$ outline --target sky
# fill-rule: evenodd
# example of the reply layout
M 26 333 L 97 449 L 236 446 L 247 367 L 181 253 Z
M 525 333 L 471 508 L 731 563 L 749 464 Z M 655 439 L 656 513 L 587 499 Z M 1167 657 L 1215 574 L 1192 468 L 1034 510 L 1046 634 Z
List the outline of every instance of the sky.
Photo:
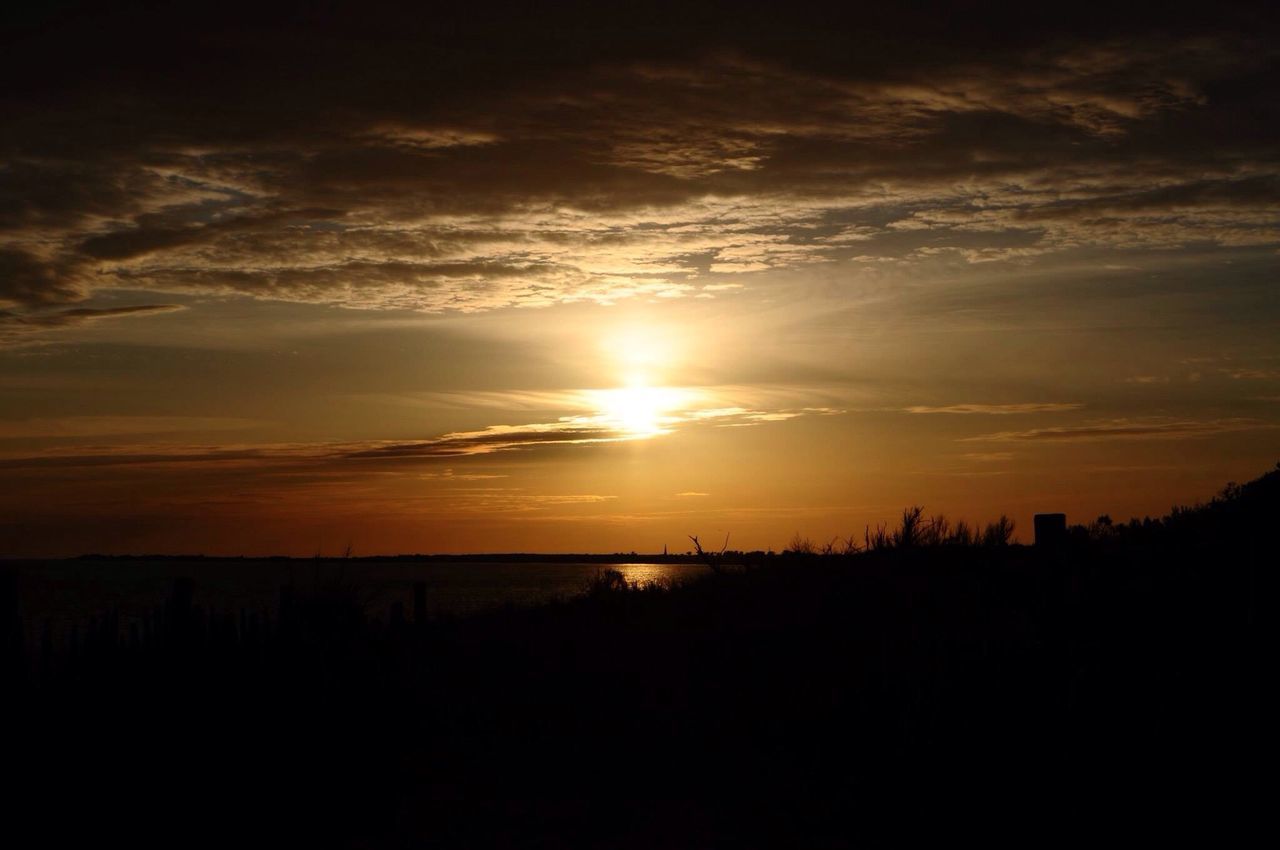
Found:
M 1268 5 L 1220 3 L 1185 14 L 1167 5 L 1091 14 L 1060 4 L 643 4 L 94 4 L 53 2 L 3 11 L 0 141 L 0 558 L 107 553 L 310 554 L 432 552 L 685 551 L 689 534 L 742 549 L 781 549 L 796 532 L 821 543 L 893 521 L 905 505 L 981 523 L 1007 513 L 1028 542 L 1034 512 L 1065 511 L 1072 522 L 1159 514 L 1270 470 L 1280 458 L 1280 31 Z

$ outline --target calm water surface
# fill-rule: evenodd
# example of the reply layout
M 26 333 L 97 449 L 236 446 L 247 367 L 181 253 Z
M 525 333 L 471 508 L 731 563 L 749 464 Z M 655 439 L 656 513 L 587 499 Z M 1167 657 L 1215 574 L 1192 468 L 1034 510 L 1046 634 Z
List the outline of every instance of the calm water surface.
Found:
M 15 575 L 19 613 L 29 628 L 48 620 L 59 626 L 96 617 L 114 607 L 124 622 L 164 603 L 177 577 L 191 578 L 195 583 L 195 604 L 220 610 L 274 612 L 281 586 L 292 583 L 303 589 L 336 581 L 354 586 L 370 615 L 384 617 L 396 600 L 412 611 L 413 582 L 426 582 L 428 614 L 435 616 L 464 614 L 509 604 L 527 605 L 581 594 L 592 577 L 606 568 L 618 569 L 632 582 L 675 581 L 703 574 L 707 568 L 692 564 L 624 563 L 611 564 L 414 561 L 378 562 L 352 561 L 194 560 L 92 560 L 11 562 L 0 564 L 0 569 Z

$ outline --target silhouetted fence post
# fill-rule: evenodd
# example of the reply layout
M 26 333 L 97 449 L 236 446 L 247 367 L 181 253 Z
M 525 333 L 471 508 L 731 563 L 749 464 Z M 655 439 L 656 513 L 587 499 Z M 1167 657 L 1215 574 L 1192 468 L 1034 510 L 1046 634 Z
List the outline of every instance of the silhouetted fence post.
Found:
M 107 638 L 109 650 L 113 652 L 120 646 L 120 622 L 119 609 L 113 606 L 108 616 Z
M 426 585 L 424 581 L 415 581 L 413 585 L 414 596 L 413 611 L 413 615 L 415 624 L 420 627 L 426 624 Z
M 1034 515 L 1034 530 L 1035 538 L 1034 545 L 1039 549 L 1060 549 L 1066 544 L 1067 536 L 1066 514 L 1062 513 L 1046 513 Z
M 194 611 L 193 603 L 195 583 L 191 578 L 181 577 L 174 580 L 166 612 L 164 616 L 168 642 L 175 648 L 185 648 L 194 642 L 196 627 L 193 617 Z
M 43 623 L 40 646 L 40 664 L 41 674 L 46 680 L 52 677 L 54 658 L 54 632 L 52 620 L 46 616 Z
M 6 669 L 4 674 L 16 676 L 20 665 L 24 662 L 22 649 L 23 629 L 18 610 L 17 586 L 16 577 L 7 570 L 0 574 L 0 626 L 3 630 L 0 664 L 8 669 L 12 664 L 12 670 Z
M 294 616 L 296 612 L 296 595 L 295 588 L 291 583 L 280 587 L 277 617 L 277 626 L 282 636 L 288 634 L 290 629 L 294 626 Z

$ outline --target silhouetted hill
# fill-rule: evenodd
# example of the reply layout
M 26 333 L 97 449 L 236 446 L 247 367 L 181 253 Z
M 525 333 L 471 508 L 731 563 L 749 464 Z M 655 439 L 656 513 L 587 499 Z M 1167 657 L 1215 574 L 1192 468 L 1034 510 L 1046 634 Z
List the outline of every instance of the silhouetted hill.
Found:
M 836 846 L 941 833 L 1044 843 L 1080 835 L 1151 840 L 1205 830 L 1220 842 L 1266 824 L 1269 791 L 1256 772 L 1266 767 L 1273 720 L 1275 515 L 1280 505 L 1280 470 L 1159 520 L 1077 526 L 1058 547 L 1009 546 L 995 536 L 887 532 L 874 550 L 834 556 L 793 552 L 746 569 L 713 560 L 705 578 L 676 587 L 630 585 L 617 573 L 603 572 L 580 599 L 453 620 L 363 610 L 349 586 L 285 587 L 272 618 L 239 618 L 194 608 L 190 583 L 178 582 L 162 615 L 128 632 L 105 615 L 61 656 L 50 646 L 9 652 L 11 775 L 22 777 L 4 828 L 31 829 L 50 846 L 123 835 L 134 845 L 667 847 Z

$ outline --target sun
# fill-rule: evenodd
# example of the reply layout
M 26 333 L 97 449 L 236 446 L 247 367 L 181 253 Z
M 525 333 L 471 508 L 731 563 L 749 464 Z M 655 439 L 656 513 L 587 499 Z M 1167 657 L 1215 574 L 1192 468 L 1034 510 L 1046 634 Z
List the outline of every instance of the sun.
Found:
M 619 438 L 629 440 L 644 439 L 670 433 L 683 421 L 696 393 L 686 388 L 668 386 L 665 381 L 677 367 L 679 346 L 670 333 L 659 327 L 633 324 L 616 328 L 598 340 L 602 363 L 617 377 L 618 385 L 610 388 L 586 390 L 583 401 L 592 410 L 591 421 L 617 433 Z
M 633 436 L 652 436 L 663 432 L 662 419 L 664 411 L 664 405 L 661 391 L 655 388 L 644 386 L 629 386 L 605 392 L 603 412 L 608 420 L 622 431 Z
M 684 392 L 677 388 L 657 387 L 636 383 L 621 387 L 591 391 L 591 403 L 597 414 L 596 418 L 600 423 L 616 430 L 626 437 L 632 439 L 643 439 L 667 433 L 677 418 L 675 414 L 686 401 Z

